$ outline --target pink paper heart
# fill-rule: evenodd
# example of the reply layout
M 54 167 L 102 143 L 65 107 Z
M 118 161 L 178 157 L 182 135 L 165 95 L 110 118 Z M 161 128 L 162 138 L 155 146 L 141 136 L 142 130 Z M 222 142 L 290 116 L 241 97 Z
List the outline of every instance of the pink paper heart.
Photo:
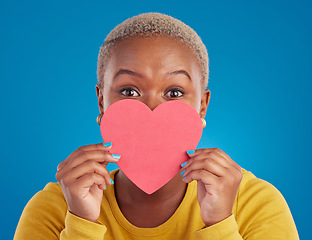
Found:
M 124 173 L 135 185 L 148 194 L 151 194 L 159 189 L 169 181 L 179 172 L 181 164 L 189 159 L 186 151 L 195 149 L 202 135 L 202 123 L 199 115 L 195 109 L 190 105 L 184 102 L 176 100 L 168 101 L 158 105 L 152 112 L 148 106 L 141 102 L 133 99 L 124 99 L 116 102 L 109 106 L 102 117 L 100 129 L 104 142 L 112 142 L 111 153 L 122 155 L 117 164 Z

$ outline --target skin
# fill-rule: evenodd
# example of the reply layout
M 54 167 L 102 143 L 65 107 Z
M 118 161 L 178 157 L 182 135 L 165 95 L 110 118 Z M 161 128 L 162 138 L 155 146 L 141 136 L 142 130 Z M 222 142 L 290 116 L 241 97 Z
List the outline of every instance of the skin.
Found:
M 146 104 L 152 110 L 165 101 L 178 100 L 186 102 L 193 106 L 202 118 L 205 117 L 210 98 L 210 91 L 201 87 L 201 69 L 193 52 L 179 41 L 162 36 L 148 38 L 136 38 L 122 42 L 114 47 L 108 60 L 104 74 L 104 86 L 96 85 L 99 109 L 102 114 L 111 104 L 117 101 L 128 98 L 136 99 Z M 197 193 L 203 222 L 208 227 L 225 219 L 231 215 L 234 202 L 242 177 L 241 168 L 228 155 L 218 148 L 209 148 L 205 149 L 197 149 L 194 154 L 190 154 L 187 164 L 181 169 L 181 173 L 185 171 L 183 176 L 178 174 L 162 188 L 150 195 L 145 193 L 134 185 L 121 170 L 115 175 L 115 189 L 116 197 L 120 210 L 130 223 L 138 227 L 156 227 L 167 221 L 177 209 L 184 197 L 188 183 L 194 180 L 198 182 Z M 110 176 L 105 166 L 110 162 L 117 162 L 108 151 L 112 147 L 104 147 L 102 143 L 80 147 L 58 166 L 56 177 L 59 182 L 65 196 L 70 212 L 89 221 L 97 222 L 99 217 L 104 185 L 111 185 Z

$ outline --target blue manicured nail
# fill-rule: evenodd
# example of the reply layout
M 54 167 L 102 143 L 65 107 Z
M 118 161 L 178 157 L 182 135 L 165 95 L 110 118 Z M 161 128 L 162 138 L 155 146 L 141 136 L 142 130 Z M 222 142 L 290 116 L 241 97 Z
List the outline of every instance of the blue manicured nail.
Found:
M 195 150 L 189 150 L 188 149 L 187 154 L 191 154 L 195 153 Z
M 186 177 L 185 176 L 182 180 L 184 181 Z
M 182 162 L 181 167 L 184 167 L 187 163 L 187 161 L 183 163 Z
M 107 188 L 105 184 L 105 189 L 104 190 L 108 189 Z
M 183 176 L 185 172 L 185 169 L 182 173 L 181 171 L 181 176 Z
M 112 145 L 112 142 L 109 142 L 102 144 L 106 147 L 108 147 Z
M 116 154 L 112 154 L 113 157 L 117 159 L 120 159 L 121 156 Z
M 114 182 L 111 178 L 111 183 L 114 184 Z

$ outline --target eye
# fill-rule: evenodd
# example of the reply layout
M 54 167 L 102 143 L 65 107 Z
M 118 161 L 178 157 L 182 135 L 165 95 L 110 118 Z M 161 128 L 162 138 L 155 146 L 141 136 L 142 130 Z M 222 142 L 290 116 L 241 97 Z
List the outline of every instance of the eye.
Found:
M 123 88 L 120 92 L 122 95 L 130 97 L 135 97 L 139 96 L 138 90 L 137 92 L 135 89 L 131 88 Z
M 167 92 L 165 95 L 167 97 L 172 98 L 176 98 L 181 97 L 184 93 L 185 92 L 177 88 L 173 88 L 175 89 L 172 89 L 168 91 Z

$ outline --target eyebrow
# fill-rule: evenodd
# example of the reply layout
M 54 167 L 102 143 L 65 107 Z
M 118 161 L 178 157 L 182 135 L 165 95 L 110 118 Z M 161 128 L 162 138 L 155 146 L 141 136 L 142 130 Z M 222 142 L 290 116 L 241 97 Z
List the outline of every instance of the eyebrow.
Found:
M 182 74 L 186 76 L 187 76 L 188 79 L 192 81 L 192 80 L 188 72 L 184 70 L 179 70 L 171 72 L 170 72 L 166 75 L 175 75 Z
M 128 75 L 142 77 L 142 75 L 138 73 L 134 72 L 130 70 L 124 69 L 120 69 L 115 75 L 113 79 L 115 79 L 119 76 L 123 74 L 127 74 Z M 171 72 L 170 72 L 165 75 L 167 75 L 171 76 L 172 75 L 176 75 L 181 74 L 185 75 L 188 79 L 192 81 L 192 80 L 188 72 L 184 70 L 179 70 Z
M 125 74 L 133 76 L 141 76 L 140 74 L 126 69 L 120 69 L 115 75 L 113 79 L 115 79 L 119 76 L 123 74 Z

